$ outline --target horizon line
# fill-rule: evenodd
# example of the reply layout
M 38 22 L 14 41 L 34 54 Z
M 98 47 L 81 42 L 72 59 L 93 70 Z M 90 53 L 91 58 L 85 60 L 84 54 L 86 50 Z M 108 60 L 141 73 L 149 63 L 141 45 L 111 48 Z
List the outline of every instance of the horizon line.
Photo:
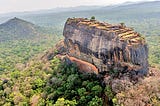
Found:
M 18 11 L 4 12 L 0 13 L 0 15 L 4 15 L 15 14 L 19 14 L 24 13 L 25 14 L 29 14 L 33 12 L 48 11 L 53 11 L 57 9 L 64 9 L 68 8 L 69 10 L 69 8 L 84 7 L 99 7 L 114 6 L 120 6 L 126 3 L 130 3 L 125 5 L 137 4 L 144 3 L 145 3 L 149 2 L 147 3 L 152 2 L 160 2 L 160 0 L 154 0 L 152 1 L 142 1 L 128 2 L 119 3 L 115 4 L 103 5 L 86 5 L 72 6 L 66 6 L 51 8 L 45 8 L 32 10 L 28 10 Z

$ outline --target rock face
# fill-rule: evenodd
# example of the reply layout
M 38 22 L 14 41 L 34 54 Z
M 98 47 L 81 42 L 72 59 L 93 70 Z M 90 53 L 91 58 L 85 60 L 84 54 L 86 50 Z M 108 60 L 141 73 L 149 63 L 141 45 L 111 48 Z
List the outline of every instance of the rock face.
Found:
M 69 18 L 66 23 L 65 25 L 63 34 L 65 38 L 64 43 L 67 49 L 67 53 L 68 55 L 76 58 L 90 63 L 94 65 L 98 68 L 98 72 L 101 73 L 106 73 L 113 70 L 117 70 L 119 72 L 129 73 L 139 75 L 143 75 L 147 74 L 148 70 L 148 48 L 146 43 L 143 37 L 132 29 L 127 27 L 123 24 L 118 25 L 114 25 L 106 23 L 102 23 L 95 20 L 90 20 L 82 18 Z

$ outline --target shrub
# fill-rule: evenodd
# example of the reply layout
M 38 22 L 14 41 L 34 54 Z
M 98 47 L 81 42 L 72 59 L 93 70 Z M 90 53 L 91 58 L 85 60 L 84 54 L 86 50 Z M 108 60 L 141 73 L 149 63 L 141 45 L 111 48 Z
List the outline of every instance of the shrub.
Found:
M 42 79 L 38 78 L 39 79 L 34 80 L 33 85 L 32 85 L 34 89 L 40 88 L 44 86 L 45 84 L 45 83 Z
M 94 86 L 91 90 L 92 91 L 94 95 L 100 95 L 102 91 L 102 87 L 99 85 Z
M 18 71 L 14 71 L 12 72 L 11 73 L 11 78 L 16 78 L 16 80 L 19 76 L 20 78 L 20 72 Z
M 104 92 L 105 90 L 105 95 L 110 99 L 108 100 L 113 100 L 111 99 L 115 96 L 114 95 L 110 86 L 108 85 L 106 86 Z
M 95 20 L 95 16 L 93 16 L 92 15 L 91 20 Z
M 53 106 L 76 106 L 77 102 L 76 104 L 76 100 L 71 100 L 73 101 L 66 100 L 63 98 L 59 98 Z
M 80 88 L 79 90 L 78 88 L 78 93 L 81 97 L 85 95 L 86 89 L 84 88 Z
M 103 103 L 102 99 L 96 96 L 95 97 L 91 99 L 93 100 L 89 102 L 88 105 L 89 106 L 102 106 L 103 104 Z

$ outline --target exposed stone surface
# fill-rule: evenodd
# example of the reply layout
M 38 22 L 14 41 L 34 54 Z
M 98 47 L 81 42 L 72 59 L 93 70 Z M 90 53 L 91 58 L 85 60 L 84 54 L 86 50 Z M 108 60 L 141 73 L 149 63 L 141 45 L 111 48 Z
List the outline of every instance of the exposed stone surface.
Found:
M 126 73 L 128 72 L 133 75 L 133 74 L 140 75 L 146 75 L 148 71 L 148 60 L 147 62 L 148 54 L 148 48 L 146 43 L 143 37 L 132 29 L 121 25 L 113 25 L 106 23 L 101 23 L 97 21 L 93 20 L 90 20 L 82 18 L 72 18 L 74 19 L 69 18 L 66 23 L 64 29 L 64 33 L 63 33 L 65 38 L 64 42 L 67 50 L 67 54 L 72 57 L 88 62 L 94 65 L 99 69 L 99 73 L 102 73 L 107 72 L 111 70 L 118 70 L 119 72 Z

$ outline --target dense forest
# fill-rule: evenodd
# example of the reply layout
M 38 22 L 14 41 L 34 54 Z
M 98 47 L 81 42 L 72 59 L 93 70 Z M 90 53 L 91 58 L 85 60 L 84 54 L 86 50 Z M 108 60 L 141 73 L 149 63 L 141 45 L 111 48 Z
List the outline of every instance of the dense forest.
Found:
M 63 63 L 57 58 L 53 58 L 50 62 L 50 66 L 46 66 L 46 63 L 43 61 L 35 62 L 35 61 L 29 64 L 31 65 L 26 68 L 24 71 L 16 70 L 12 72 L 7 72 L 4 74 L 0 76 L 2 78 L 4 78 L 2 83 L 1 81 L 0 84 L 0 105 L 4 105 L 6 106 L 13 105 L 26 106 L 29 104 L 37 104 L 40 106 L 58 106 L 62 105 L 67 106 L 67 105 L 71 106 L 75 106 L 75 105 L 79 106 L 84 105 L 87 103 L 88 106 L 101 106 L 103 102 L 102 95 L 104 95 L 104 92 L 109 93 L 111 100 L 113 97 L 113 95 L 111 91 L 110 87 L 105 86 L 107 87 L 101 85 L 100 80 L 96 75 L 92 74 L 85 74 L 79 73 L 77 68 L 75 64 L 70 64 L 70 65 Z
M 65 22 L 68 17 L 85 17 L 89 18 L 94 15 L 97 20 L 106 22 L 118 24 L 123 22 L 128 26 L 134 28 L 138 32 L 139 32 L 146 38 L 149 48 L 149 62 L 150 66 L 160 68 L 160 20 L 159 22 L 160 16 L 160 2 L 151 2 L 147 3 L 143 3 L 137 4 L 125 5 L 106 7 L 98 7 L 93 10 L 88 10 L 70 11 L 72 10 L 58 12 L 35 13 L 28 14 L 14 15 L 20 18 L 25 20 L 19 20 L 15 23 L 11 20 L 14 16 L 1 16 L 0 19 L 0 72 L 0 106 L 12 106 L 16 105 L 21 106 L 26 106 L 38 104 L 38 106 L 102 106 L 105 97 L 107 94 L 109 102 L 105 104 L 111 103 L 111 104 L 117 106 L 117 99 L 113 96 L 115 95 L 112 91 L 110 86 L 106 86 L 101 83 L 101 78 L 93 74 L 89 74 L 79 73 L 78 69 L 75 64 L 67 64 L 61 61 L 57 57 L 52 57 L 50 61 L 43 60 L 38 57 L 40 55 L 44 55 L 48 50 L 53 49 L 54 45 L 61 39 L 63 39 L 63 29 Z M 156 98 L 155 101 L 150 101 L 151 104 L 156 105 L 160 103 Z M 27 31 L 23 36 L 23 32 L 20 31 L 27 28 L 31 33 L 27 33 Z M 10 24 L 13 24 L 18 27 L 12 29 Z M 7 21 L 8 18 L 11 21 Z M 55 53 L 57 51 L 52 51 Z

